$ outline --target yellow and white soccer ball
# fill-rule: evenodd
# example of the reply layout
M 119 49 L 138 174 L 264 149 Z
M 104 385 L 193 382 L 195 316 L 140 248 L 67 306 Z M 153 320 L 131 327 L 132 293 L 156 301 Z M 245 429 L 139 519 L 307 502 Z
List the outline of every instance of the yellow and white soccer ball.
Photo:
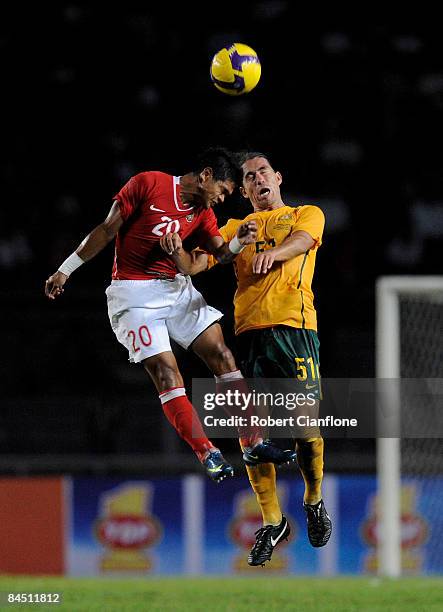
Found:
M 233 43 L 233 44 L 218 51 L 214 56 L 211 63 L 210 74 L 212 82 L 219 91 L 232 96 L 236 96 L 248 93 L 255 88 L 259 81 L 261 76 L 261 64 L 256 52 L 250 47 L 241 43 Z

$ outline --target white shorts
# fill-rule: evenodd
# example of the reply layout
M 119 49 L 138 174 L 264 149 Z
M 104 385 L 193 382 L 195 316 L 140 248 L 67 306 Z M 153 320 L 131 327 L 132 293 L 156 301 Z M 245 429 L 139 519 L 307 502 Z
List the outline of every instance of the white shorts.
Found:
M 221 312 L 207 304 L 203 297 L 194 287 L 189 276 L 179 274 L 172 280 L 113 280 L 106 291 L 109 317 L 112 328 L 118 339 L 129 351 L 129 361 L 135 363 L 165 351 L 171 351 L 170 337 L 185 349 L 207 328 L 223 316 Z

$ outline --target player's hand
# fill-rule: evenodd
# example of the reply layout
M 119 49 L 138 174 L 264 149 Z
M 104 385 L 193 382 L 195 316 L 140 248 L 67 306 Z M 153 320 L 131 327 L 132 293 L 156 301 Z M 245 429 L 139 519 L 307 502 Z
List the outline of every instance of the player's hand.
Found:
M 182 242 L 180 237 L 178 233 L 168 233 L 160 238 L 160 245 L 163 250 L 169 255 L 178 254 L 182 247 Z
M 257 233 L 257 226 L 256 221 L 249 221 L 239 226 L 237 233 L 237 237 L 242 245 L 246 245 L 254 243 L 256 241 Z
M 53 300 L 57 297 L 61 295 L 64 291 L 63 287 L 67 280 L 68 276 L 58 270 L 56 273 L 52 275 L 46 280 L 45 287 L 45 294 L 48 298 Z
M 263 252 L 254 255 L 252 261 L 252 269 L 255 274 L 266 274 L 272 267 L 274 263 L 276 255 L 275 251 L 272 248 Z

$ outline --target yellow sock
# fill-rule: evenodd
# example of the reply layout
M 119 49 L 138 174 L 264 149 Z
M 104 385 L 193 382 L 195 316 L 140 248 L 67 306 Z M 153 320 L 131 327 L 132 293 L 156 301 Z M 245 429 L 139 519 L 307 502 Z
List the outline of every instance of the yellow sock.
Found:
M 319 502 L 322 497 L 321 490 L 321 486 L 323 478 L 323 457 L 324 443 L 322 437 L 304 440 L 298 438 L 296 447 L 297 453 L 297 461 L 305 483 L 304 502 L 308 504 L 315 504 Z
M 246 466 L 250 482 L 256 496 L 261 509 L 264 525 L 277 525 L 283 520 L 276 489 L 276 473 L 274 464 L 268 463 L 266 464 L 260 464 L 256 466 Z

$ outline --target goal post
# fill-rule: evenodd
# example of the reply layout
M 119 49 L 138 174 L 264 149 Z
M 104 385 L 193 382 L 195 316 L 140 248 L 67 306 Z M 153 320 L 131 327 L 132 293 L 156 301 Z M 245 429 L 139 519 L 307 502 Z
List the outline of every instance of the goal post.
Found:
M 392 379 L 399 380 L 402 376 L 401 350 L 402 334 L 407 333 L 401 322 L 400 303 L 403 296 L 414 296 L 425 302 L 437 295 L 443 297 L 443 276 L 386 276 L 378 279 L 376 286 L 376 377 L 380 379 Z M 376 457 L 378 504 L 378 570 L 381 575 L 393 577 L 401 576 L 401 510 L 400 506 L 401 490 L 401 468 L 402 462 L 400 438 L 380 437 L 383 432 L 378 430 Z M 400 425 L 400 392 L 392 395 L 389 407 L 390 411 L 390 420 Z M 418 372 L 416 377 L 425 377 L 423 373 Z M 439 371 L 436 375 L 443 376 Z M 400 431 L 399 426 L 394 431 Z

